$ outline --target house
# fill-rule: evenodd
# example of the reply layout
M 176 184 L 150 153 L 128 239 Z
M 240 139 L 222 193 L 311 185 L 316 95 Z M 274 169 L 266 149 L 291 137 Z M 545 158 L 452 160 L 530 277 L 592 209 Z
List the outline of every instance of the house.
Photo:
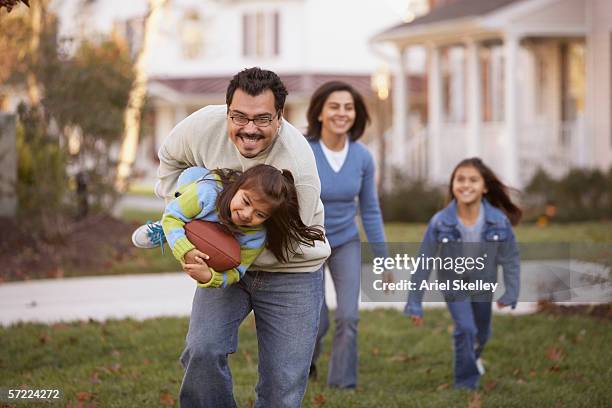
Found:
M 306 130 L 306 112 L 310 96 L 317 87 L 328 80 L 342 80 L 351 84 L 364 95 L 373 120 L 363 139 L 371 143 L 391 125 L 389 102 L 380 102 L 372 86 L 372 76 L 385 61 L 368 44 L 368 39 L 388 25 L 400 23 L 409 3 L 386 0 L 379 2 L 354 2 L 350 0 L 182 0 L 175 3 L 165 11 L 164 22 L 154 40 L 155 45 L 147 62 L 149 77 L 148 93 L 153 107 L 152 124 L 154 135 L 143 142 L 135 166 L 136 172 L 148 178 L 155 177 L 153 158 L 162 141 L 179 121 L 196 110 L 208 104 L 221 104 L 225 102 L 225 91 L 232 76 L 242 69 L 254 66 L 272 70 L 279 74 L 289 91 L 284 116 L 298 128 Z M 138 40 L 140 26 L 137 15 L 134 20 L 127 18 L 114 27 L 122 31 L 128 40 Z M 419 91 L 419 79 L 412 79 L 411 84 L 416 95 Z
M 400 169 L 411 177 L 423 178 L 434 183 L 446 183 L 452 169 L 463 157 L 480 156 L 511 186 L 520 188 L 526 185 L 539 166 L 554 176 L 560 176 L 571 167 L 609 168 L 612 163 L 612 64 L 612 2 L 605 0 L 433 0 L 431 12 L 409 22 L 393 26 L 372 37 L 372 43 L 394 46 L 398 57 L 395 61 L 400 71 L 412 74 L 407 66 L 410 50 L 416 47 L 426 48 L 427 108 L 422 129 L 416 129 L 408 124 L 409 113 L 413 111 L 412 95 L 401 74 L 394 83 L 393 151 L 404 159 Z

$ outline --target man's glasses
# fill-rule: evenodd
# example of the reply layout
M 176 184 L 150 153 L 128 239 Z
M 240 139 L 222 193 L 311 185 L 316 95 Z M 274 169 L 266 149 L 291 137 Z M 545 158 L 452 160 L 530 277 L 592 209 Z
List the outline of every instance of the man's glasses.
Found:
M 241 126 L 245 126 L 252 121 L 256 127 L 261 127 L 259 128 L 267 127 L 271 124 L 274 118 L 268 116 L 258 117 L 251 119 L 243 115 L 238 114 L 234 113 L 230 113 L 230 117 L 232 121 L 235 125 Z

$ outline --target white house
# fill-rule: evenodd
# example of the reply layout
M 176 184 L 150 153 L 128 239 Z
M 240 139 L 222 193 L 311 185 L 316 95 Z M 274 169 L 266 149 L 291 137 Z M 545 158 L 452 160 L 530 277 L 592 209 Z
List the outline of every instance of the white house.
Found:
M 224 103 L 227 85 L 234 74 L 247 67 L 257 66 L 277 72 L 290 90 L 286 105 L 285 117 L 299 128 L 305 129 L 308 101 L 313 91 L 324 82 L 333 79 L 343 80 L 353 85 L 364 95 L 372 113 L 373 121 L 365 136 L 366 140 L 376 139 L 390 124 L 390 111 L 381 121 L 376 96 L 372 88 L 372 76 L 385 61 L 368 45 L 369 38 L 389 25 L 399 23 L 411 4 L 419 5 L 424 2 L 385 0 L 374 2 L 356 2 L 349 0 L 176 0 L 165 12 L 162 25 L 154 41 L 155 45 L 147 64 L 150 78 L 149 92 L 154 108 L 155 135 L 140 150 L 141 159 L 136 160 L 136 169 L 145 174 L 152 174 L 144 167 L 154 165 L 148 158 L 153 157 L 159 145 L 176 123 L 192 112 L 208 104 Z M 138 27 L 139 14 L 135 20 L 125 19 L 124 32 L 137 40 L 138 31 L 129 27 Z
M 608 169 L 612 163 L 612 64 L 612 2 L 608 0 L 458 0 L 448 1 L 413 21 L 394 26 L 374 36 L 371 40 L 374 44 L 391 44 L 400 56 L 395 62 L 402 72 L 412 73 L 408 67 L 409 51 L 415 47 L 426 47 L 427 113 L 423 130 L 416 130 L 408 124 L 409 111 L 413 110 L 410 92 L 400 74 L 394 83 L 393 150 L 401 160 L 394 160 L 407 174 L 439 183 L 445 183 L 454 165 L 465 157 L 480 156 L 509 184 L 516 187 L 524 187 L 539 165 L 557 177 L 573 166 Z

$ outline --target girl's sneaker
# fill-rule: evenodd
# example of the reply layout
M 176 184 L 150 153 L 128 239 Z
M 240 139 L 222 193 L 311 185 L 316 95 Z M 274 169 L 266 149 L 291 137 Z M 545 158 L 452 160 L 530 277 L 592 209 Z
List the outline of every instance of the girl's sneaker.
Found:
M 142 225 L 135 230 L 132 235 L 132 241 L 135 246 L 139 248 L 147 249 L 159 247 L 163 247 L 163 243 L 166 241 L 164 232 L 161 225 L 160 220 L 155 222 L 147 222 L 146 224 Z

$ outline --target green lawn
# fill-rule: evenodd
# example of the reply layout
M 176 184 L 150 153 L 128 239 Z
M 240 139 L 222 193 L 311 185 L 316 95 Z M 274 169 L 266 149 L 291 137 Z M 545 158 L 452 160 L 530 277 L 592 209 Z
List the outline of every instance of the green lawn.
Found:
M 588 222 L 590 223 L 556 224 L 543 228 L 530 224 L 519 225 L 515 230 L 519 242 L 612 242 L 612 223 L 604 223 Z M 180 266 L 172 256 L 171 252 L 167 246 L 164 254 L 159 250 L 140 250 L 136 252 L 137 256 L 133 258 L 113 266 L 101 272 L 101 274 L 131 274 L 176 271 L 180 270 Z M 386 223 L 385 229 L 388 242 L 420 243 L 427 224 Z M 133 210 L 128 210 L 122 214 L 122 218 L 128 221 L 136 221 L 142 224 L 148 220 L 157 220 L 161 215 L 157 212 L 148 212 Z M 78 271 L 70 271 L 67 275 L 79 275 Z
M 427 311 L 425 328 L 414 328 L 396 311 L 379 310 L 362 313 L 359 342 L 360 357 L 359 386 L 353 393 L 328 389 L 322 380 L 310 384 L 303 406 L 346 407 L 444 407 L 467 406 L 469 400 L 480 399 L 483 407 L 612 407 L 609 381 L 612 376 L 612 333 L 609 321 L 585 317 L 536 315 L 519 317 L 495 316 L 492 339 L 484 355 L 487 373 L 483 378 L 481 391 L 477 394 L 452 389 L 451 321 L 446 310 Z M 26 324 L 0 329 L 0 383 L 2 387 L 61 388 L 74 405 L 79 398 L 100 407 L 148 407 L 168 405 L 176 401 L 182 373 L 178 361 L 188 323 L 186 318 L 162 318 L 142 322 L 120 321 L 61 324 L 51 326 Z M 254 388 L 257 378 L 257 352 L 254 320 L 251 315 L 241 328 L 238 352 L 230 358 L 238 406 L 247 407 L 255 399 Z M 324 353 L 319 378 L 325 378 L 327 358 Z M 327 336 L 327 351 L 331 336 Z
M 536 242 L 569 242 L 573 243 L 580 242 L 612 242 L 612 222 L 581 222 L 583 223 L 553 224 L 546 227 L 540 227 L 532 223 L 519 224 L 514 230 L 519 243 Z M 385 228 L 388 242 L 402 242 L 417 243 L 421 242 L 426 228 L 426 224 L 386 223 Z

